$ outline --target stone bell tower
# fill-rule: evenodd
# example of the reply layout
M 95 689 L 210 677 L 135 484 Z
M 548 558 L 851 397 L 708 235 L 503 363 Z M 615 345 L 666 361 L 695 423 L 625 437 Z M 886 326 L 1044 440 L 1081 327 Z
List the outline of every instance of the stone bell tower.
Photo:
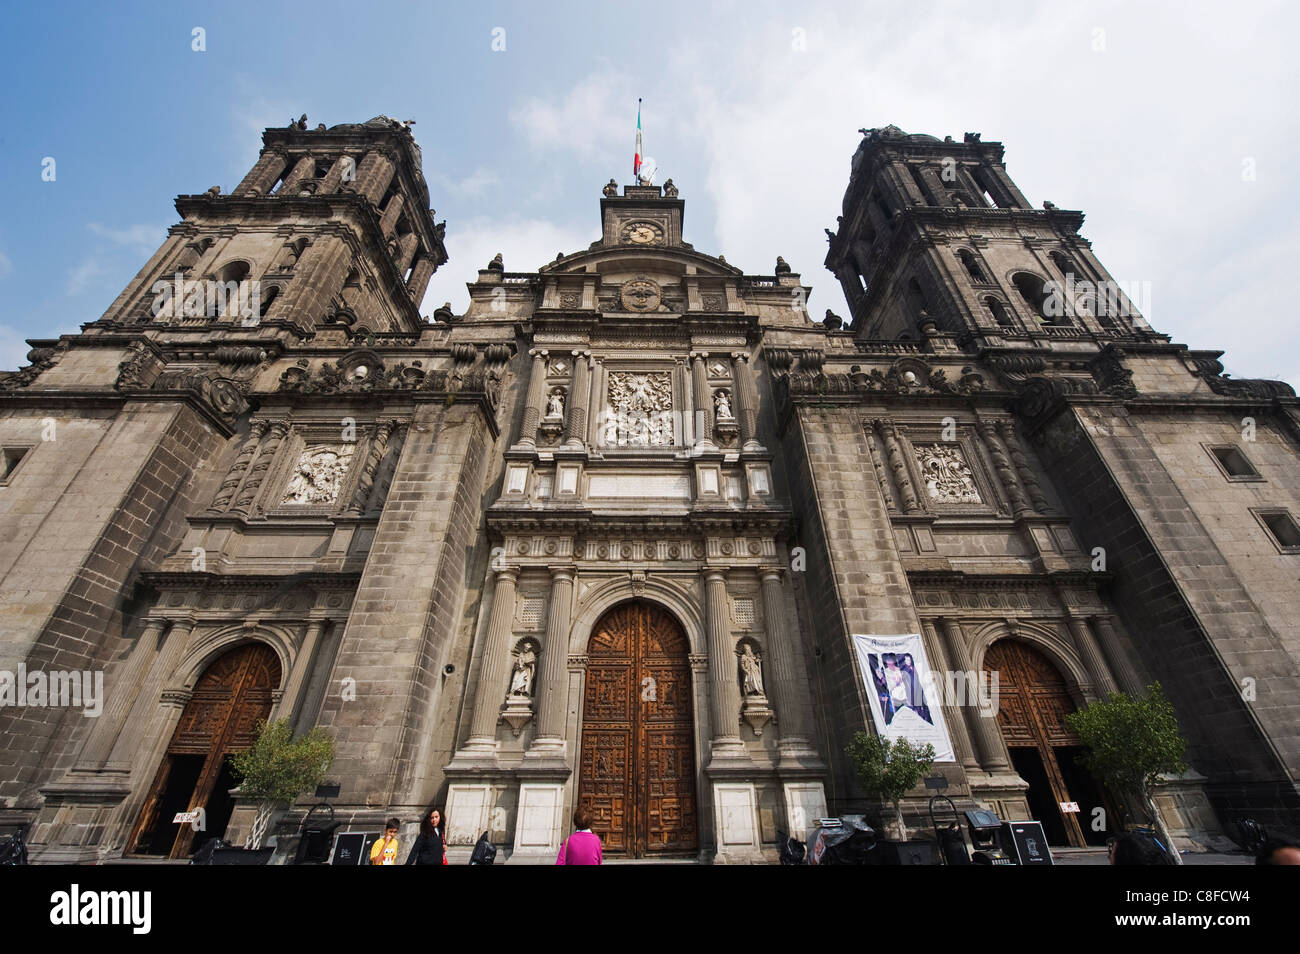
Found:
M 229 196 L 214 187 L 203 194 L 178 197 L 176 206 L 184 221 L 172 228 L 165 242 L 106 312 L 100 324 L 137 327 L 153 322 L 195 330 L 260 324 L 306 331 L 335 321 L 355 333 L 417 331 L 422 323 L 418 308 L 433 272 L 448 259 L 443 242 L 444 224 L 435 224 L 422 171 L 420 150 L 407 125 L 380 115 L 364 123 L 307 129 L 305 118 L 284 128 L 266 130 L 260 159 Z M 209 289 L 235 294 L 236 284 L 252 288 L 252 305 L 241 299 L 241 310 L 206 307 Z
M 1150 329 L 1078 233 L 1084 214 L 1058 209 L 1050 202 L 1035 211 L 1005 171 L 1002 143 L 982 142 L 978 133 L 967 133 L 962 143 L 923 134 L 908 134 L 893 125 L 866 131 L 855 155 L 837 231 L 832 234 L 826 264 L 841 283 L 852 314 L 852 326 L 858 338 L 920 340 L 923 314 L 941 330 L 995 347 L 1007 336 L 1044 340 L 1084 332 L 1106 337 Z

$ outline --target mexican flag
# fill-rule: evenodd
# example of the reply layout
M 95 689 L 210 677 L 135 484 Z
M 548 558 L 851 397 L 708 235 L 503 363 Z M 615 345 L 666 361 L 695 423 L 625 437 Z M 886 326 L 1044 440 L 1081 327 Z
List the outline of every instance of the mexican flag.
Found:
M 638 98 L 638 105 L 637 132 L 636 139 L 636 146 L 634 158 L 634 182 L 639 182 L 639 173 L 642 161 L 642 138 L 641 115 L 641 98 Z

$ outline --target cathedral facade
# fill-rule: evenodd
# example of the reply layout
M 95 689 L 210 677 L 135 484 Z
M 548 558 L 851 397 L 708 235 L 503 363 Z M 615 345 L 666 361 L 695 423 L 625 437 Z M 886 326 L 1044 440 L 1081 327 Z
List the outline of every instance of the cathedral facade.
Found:
M 1102 842 L 1125 807 L 1076 764 L 1080 744 L 1063 717 L 1096 699 L 1161 681 L 1189 741 L 1187 773 L 1163 781 L 1156 802 L 1181 846 L 1214 845 L 1242 817 L 1285 827 L 1300 818 L 1300 643 L 1294 627 L 1300 539 L 1300 413 L 1289 385 L 1225 376 L 1216 352 L 1192 351 L 1152 328 L 1080 236 L 1082 213 L 1029 204 L 1006 173 L 1001 144 L 864 129 L 825 264 L 844 288 L 851 315 L 809 316 L 810 289 L 781 257 L 769 274 L 749 273 L 684 241 L 684 202 L 673 183 L 604 186 L 597 240 L 532 272 L 509 272 L 499 255 L 476 274 L 466 313 L 418 311 L 431 275 L 449 259 L 409 126 L 380 116 L 365 123 L 266 130 L 261 158 L 236 189 L 178 197 L 179 224 L 102 317 L 57 340 L 34 340 L 28 366 L 0 377 L 0 674 L 0 825 L 24 825 L 37 862 L 185 856 L 207 836 L 239 842 L 252 822 L 226 757 L 247 747 L 262 717 L 321 727 L 334 739 L 335 816 L 357 831 L 444 807 L 453 859 L 485 832 L 515 860 L 553 860 L 575 805 L 590 807 L 609 856 L 773 861 L 780 832 L 804 837 L 819 817 L 868 809 L 844 749 L 864 729 L 932 740 L 945 795 L 1010 819 L 1039 818 L 1054 845 Z M 279 860 L 289 857 L 311 793 L 278 820 Z M 919 822 L 930 791 L 918 788 L 903 806 Z M 201 807 L 202 830 L 173 819 Z

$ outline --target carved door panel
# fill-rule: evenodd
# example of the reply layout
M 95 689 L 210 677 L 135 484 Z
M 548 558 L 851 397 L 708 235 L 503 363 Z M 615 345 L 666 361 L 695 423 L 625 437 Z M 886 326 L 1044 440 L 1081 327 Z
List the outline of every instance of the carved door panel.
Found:
M 667 611 L 634 602 L 614 609 L 599 622 L 589 641 L 578 802 L 590 808 L 607 854 L 637 856 L 693 853 L 697 846 L 693 726 L 688 643 L 680 627 Z
M 177 725 L 129 845 L 132 852 L 166 853 L 174 859 L 188 856 L 196 833 L 189 824 L 173 829 L 170 817 L 161 817 L 160 806 L 182 804 L 189 810 L 208 806 L 228 756 L 248 749 L 254 740 L 257 720 L 269 717 L 274 689 L 279 685 L 281 673 L 278 656 L 268 646 L 252 643 L 231 650 L 210 664 L 199 679 Z M 188 760 L 198 764 L 197 778 L 188 773 L 175 771 Z M 188 793 L 175 790 L 176 786 L 192 790 Z
M 1059 812 L 1059 803 L 1078 800 L 1071 797 L 1054 750 L 1058 748 L 1073 748 L 1082 744 L 1065 722 L 1065 716 L 1077 708 L 1061 675 L 1054 665 L 1035 649 L 1020 641 L 1005 639 L 991 645 L 985 654 L 984 669 L 998 672 L 999 704 L 997 720 L 1004 739 L 1009 748 L 1034 748 L 1038 750 L 1051 791 L 1051 801 L 1057 806 L 1069 845 L 1082 848 L 1087 842 L 1074 812 Z

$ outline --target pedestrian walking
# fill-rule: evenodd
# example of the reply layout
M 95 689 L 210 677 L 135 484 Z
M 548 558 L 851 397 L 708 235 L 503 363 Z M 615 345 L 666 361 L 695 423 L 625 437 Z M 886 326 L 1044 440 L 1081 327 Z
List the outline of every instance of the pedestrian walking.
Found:
M 406 865 L 447 865 L 441 815 L 439 809 L 435 807 L 421 820 L 419 833 L 406 860 Z

